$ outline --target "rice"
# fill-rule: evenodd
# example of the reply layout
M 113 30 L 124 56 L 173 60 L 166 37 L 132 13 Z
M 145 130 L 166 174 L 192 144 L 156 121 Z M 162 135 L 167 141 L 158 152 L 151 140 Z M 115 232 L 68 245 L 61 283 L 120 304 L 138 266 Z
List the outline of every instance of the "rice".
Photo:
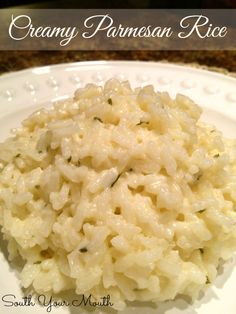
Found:
M 132 90 L 128 82 L 110 80 L 102 87 L 91 84 L 76 91 L 73 99 L 55 104 L 51 110 L 43 109 L 33 114 L 22 123 L 22 127 L 16 130 L 14 136 L 0 144 L 0 223 L 4 237 L 7 241 L 10 261 L 20 255 L 25 263 L 20 275 L 23 288 L 32 287 L 38 293 L 57 293 L 73 288 L 77 294 L 91 295 L 96 299 L 109 294 L 115 309 L 123 309 L 128 301 L 150 301 L 157 303 L 175 298 L 179 293 L 194 298 L 216 278 L 219 263 L 230 258 L 236 247 L 236 141 L 223 138 L 220 131 L 199 121 L 201 110 L 192 100 L 180 94 L 174 100 L 166 93 L 155 92 L 152 85 Z

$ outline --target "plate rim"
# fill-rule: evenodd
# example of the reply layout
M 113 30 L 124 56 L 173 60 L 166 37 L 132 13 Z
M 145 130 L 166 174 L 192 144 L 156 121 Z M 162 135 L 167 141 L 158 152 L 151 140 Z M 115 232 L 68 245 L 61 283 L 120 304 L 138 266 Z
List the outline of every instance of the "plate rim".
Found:
M 191 70 L 200 74 L 211 75 L 215 76 L 215 77 L 227 79 L 236 84 L 236 77 L 231 76 L 224 73 L 220 73 L 209 68 L 209 69 L 202 68 L 199 63 L 199 67 L 195 66 L 190 63 L 179 64 L 177 63 L 165 61 L 154 61 L 132 60 L 90 60 L 86 61 L 65 62 L 53 64 L 31 67 L 21 70 L 4 73 L 0 74 L 0 80 L 5 79 L 10 79 L 17 76 L 22 75 L 33 74 L 35 75 L 37 71 L 41 70 L 45 73 L 43 70 L 47 69 L 51 70 L 56 69 L 62 69 L 66 67 L 73 67 L 80 66 L 84 67 L 93 65 L 94 66 L 103 66 L 101 65 L 108 66 L 124 65 L 131 66 L 157 66 L 180 69 Z

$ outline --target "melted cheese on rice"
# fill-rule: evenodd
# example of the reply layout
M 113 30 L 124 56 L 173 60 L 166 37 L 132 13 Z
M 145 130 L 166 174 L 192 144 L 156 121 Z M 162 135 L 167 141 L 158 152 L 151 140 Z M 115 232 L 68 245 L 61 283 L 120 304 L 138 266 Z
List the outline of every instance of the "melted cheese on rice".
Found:
M 76 91 L 74 99 L 58 103 L 51 110 L 42 109 L 26 119 L 12 137 L 0 145 L 0 223 L 4 237 L 7 241 L 10 261 L 20 254 L 24 262 L 21 278 L 23 288 L 32 287 L 39 293 L 56 293 L 73 288 L 77 294 L 92 295 L 96 298 L 109 294 L 115 309 L 123 309 L 128 301 L 152 301 L 156 303 L 175 298 L 179 293 L 195 298 L 217 275 L 217 268 L 221 259 L 226 260 L 232 255 L 236 247 L 236 142 L 224 139 L 217 129 L 199 122 L 201 110 L 193 101 L 182 95 L 178 95 L 173 99 L 166 93 L 155 92 L 153 86 L 131 89 L 129 83 L 110 80 L 102 87 L 90 85 Z

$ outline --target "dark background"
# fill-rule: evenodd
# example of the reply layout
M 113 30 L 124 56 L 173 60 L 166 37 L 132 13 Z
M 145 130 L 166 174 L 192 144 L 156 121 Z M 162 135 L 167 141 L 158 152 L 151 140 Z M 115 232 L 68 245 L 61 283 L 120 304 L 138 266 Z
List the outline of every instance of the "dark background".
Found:
M 46 65 L 67 62 L 94 60 L 127 60 L 166 61 L 180 63 L 192 63 L 209 67 L 213 70 L 217 68 L 221 71 L 228 70 L 226 71 L 236 72 L 236 50 L 232 51 L 140 51 L 135 51 L 24 51 L 0 51 L 0 74 L 2 73 L 24 69 L 29 67 Z M 0 0 L 0 8 L 10 7 L 45 8 L 106 8 L 187 8 L 229 8 L 236 8 L 236 0 L 185 0 L 181 1 L 167 0 L 145 0 L 141 1 L 137 0 L 118 0 L 114 1 L 108 0 L 104 1 L 94 0 L 86 0 L 82 2 L 78 0 L 62 0 L 42 1 L 26 0 L 22 1 L 18 0 Z
M 115 1 L 107 0 L 88 0 L 84 1 L 76 0 L 56 0 L 46 1 L 24 0 L 25 1 L 17 0 L 1 0 L 0 7 L 18 6 L 20 5 L 26 6 L 26 5 L 37 8 L 76 8 L 236 8 L 236 0 L 185 0 L 180 1 L 170 0 L 161 0 L 157 1 L 153 0 L 114 0 Z

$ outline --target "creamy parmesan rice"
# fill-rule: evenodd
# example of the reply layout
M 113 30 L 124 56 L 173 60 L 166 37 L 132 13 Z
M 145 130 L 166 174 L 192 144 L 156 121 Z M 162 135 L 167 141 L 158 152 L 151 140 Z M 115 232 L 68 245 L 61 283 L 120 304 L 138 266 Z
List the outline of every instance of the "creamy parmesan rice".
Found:
M 10 261 L 20 255 L 25 262 L 20 276 L 23 288 L 32 287 L 38 293 L 57 293 L 73 288 L 77 294 L 91 295 L 95 298 L 110 294 L 114 309 L 123 309 L 128 301 L 151 301 L 156 303 L 175 298 L 179 293 L 194 298 L 216 278 L 219 263 L 230 258 L 236 247 L 236 141 L 223 139 L 220 131 L 199 121 L 201 110 L 191 99 L 179 94 L 174 100 L 166 93 L 155 92 L 153 86 L 131 89 L 129 83 L 110 80 L 102 87 L 90 84 L 76 91 L 73 99 L 55 104 L 52 110 L 43 109 L 33 114 L 22 123 L 22 127 L 16 130 L 13 137 L 0 144 L 0 223 L 4 237 L 7 241 Z

